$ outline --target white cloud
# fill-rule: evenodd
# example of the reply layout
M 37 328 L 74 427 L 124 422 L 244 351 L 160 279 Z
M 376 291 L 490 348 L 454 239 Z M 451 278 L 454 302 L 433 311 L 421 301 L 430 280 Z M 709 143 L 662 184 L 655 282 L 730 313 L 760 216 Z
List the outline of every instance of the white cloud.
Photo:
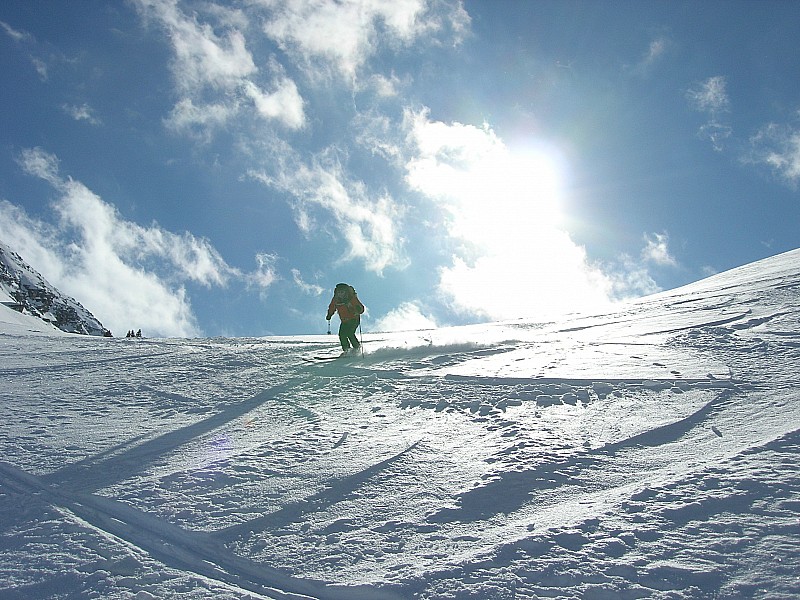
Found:
M 655 281 L 649 271 L 647 264 L 635 260 L 627 254 L 621 254 L 615 265 L 606 267 L 606 271 L 612 283 L 612 294 L 615 299 L 628 299 L 656 293 L 663 290 Z
M 746 161 L 765 165 L 769 167 L 781 178 L 793 187 L 800 184 L 800 130 L 789 125 L 782 125 L 771 123 L 761 128 L 758 133 L 750 139 L 752 148 L 751 155 Z
M 317 0 L 260 0 L 259 4 L 270 12 L 263 26 L 265 34 L 299 62 L 307 67 L 307 73 L 312 79 L 325 72 L 324 65 L 328 65 L 337 73 L 352 81 L 366 61 L 377 52 L 380 45 L 397 46 L 407 45 L 426 36 L 446 31 L 457 44 L 468 29 L 469 17 L 460 2 L 454 3 L 423 0 L 364 0 L 345 2 L 321 2 Z
M 64 255 L 60 247 L 59 232 L 55 228 L 44 222 L 31 218 L 19 207 L 5 200 L 0 200 L 0 239 L 11 246 L 13 250 L 19 253 L 27 263 L 31 264 L 51 282 L 59 281 L 63 276 L 65 266 L 64 261 Z
M 709 118 L 708 122 L 701 126 L 698 132 L 699 137 L 709 140 L 717 151 L 723 150 L 726 141 L 732 134 L 732 127 L 724 121 L 723 114 L 730 112 L 730 99 L 727 92 L 727 79 L 723 76 L 713 76 L 686 92 L 687 98 L 694 109 L 707 114 Z
M 84 103 L 82 106 L 68 105 L 63 105 L 62 108 L 64 112 L 77 121 L 85 121 L 93 125 L 99 125 L 102 123 L 100 119 L 95 116 L 95 111 L 88 104 Z
M 28 39 L 31 37 L 29 33 L 22 31 L 17 30 L 12 27 L 4 21 L 0 21 L 0 26 L 10 38 L 16 42 L 20 42 Z
M 724 123 L 713 120 L 700 127 L 698 131 L 698 137 L 705 139 L 711 142 L 712 146 L 716 151 L 720 151 L 724 150 L 726 141 L 732 136 L 733 132 L 732 127 Z
M 397 125 L 386 116 L 371 110 L 359 114 L 354 117 L 352 124 L 356 132 L 355 142 L 367 150 L 373 155 L 381 157 L 389 163 L 401 169 L 403 168 L 403 156 L 402 140 L 397 140 Z
M 559 225 L 562 196 L 561 163 L 557 150 L 543 147 L 511 151 L 488 126 L 479 127 L 431 121 L 425 111 L 406 115 L 413 155 L 406 164 L 408 184 L 434 201 L 446 213 L 441 234 L 450 238 L 455 248 L 451 265 L 440 269 L 439 292 L 454 309 L 492 319 L 523 317 L 547 317 L 567 311 L 596 308 L 607 303 L 612 286 L 611 280 L 588 262 L 586 254 Z
M 38 58 L 32 57 L 31 60 L 33 65 L 39 76 L 42 81 L 47 81 L 48 77 L 48 65 L 42 60 Z
M 17 30 L 6 22 L 0 21 L 0 27 L 6 34 L 6 35 L 16 43 L 25 45 L 32 49 L 36 47 L 36 41 L 33 35 L 26 31 Z M 46 62 L 37 56 L 30 54 L 29 58 L 40 78 L 43 82 L 48 80 L 48 66 Z
M 391 266 L 401 267 L 406 264 L 402 248 L 402 240 L 399 232 L 403 209 L 386 193 L 373 194 L 362 182 L 349 180 L 333 149 L 316 157 L 308 164 L 301 162 L 294 156 L 282 156 L 283 164 L 277 164 L 275 174 L 251 170 L 249 176 L 275 189 L 288 193 L 293 197 L 297 223 L 302 232 L 308 236 L 320 233 L 313 214 L 321 209 L 327 217 L 333 217 L 330 234 L 344 239 L 348 247 L 339 254 L 342 261 L 362 260 L 366 268 L 378 273 Z
M 274 256 L 257 256 L 258 268 L 253 274 L 244 274 L 227 264 L 210 242 L 187 233 L 175 234 L 153 224 L 147 228 L 125 220 L 113 206 L 105 202 L 78 181 L 62 178 L 58 173 L 58 158 L 38 148 L 22 151 L 19 161 L 25 171 L 49 182 L 59 194 L 53 205 L 58 222 L 51 224 L 28 217 L 22 210 L 7 202 L 0 203 L 0 236 L 57 287 L 83 304 L 109 328 L 117 332 L 140 327 L 150 335 L 171 336 L 192 336 L 200 334 L 183 282 L 191 281 L 204 286 L 227 286 L 231 280 L 239 280 L 265 288 L 275 281 Z
M 249 81 L 244 83 L 243 87 L 247 96 L 251 98 L 259 115 L 267 119 L 273 119 L 281 121 L 284 125 L 292 129 L 300 129 L 305 123 L 305 116 L 303 108 L 303 100 L 294 82 L 290 79 L 285 78 L 278 82 L 275 91 L 267 94 L 261 91 L 256 85 Z
M 650 65 L 660 58 L 665 52 L 669 45 L 669 41 L 665 37 L 661 37 L 650 42 L 648 51 L 643 59 L 646 65 Z
M 715 113 L 728 110 L 730 106 L 730 100 L 727 93 L 727 79 L 723 76 L 713 76 L 688 91 L 687 96 L 696 109 L 704 112 Z
M 62 180 L 58 174 L 60 161 L 56 156 L 37 147 L 32 149 L 24 149 L 21 153 L 18 162 L 23 169 L 28 174 L 41 178 L 55 186 L 61 185 Z
M 637 75 L 642 76 L 649 74 L 654 67 L 666 54 L 672 45 L 672 42 L 664 36 L 660 36 L 650 42 L 648 47 L 637 64 L 631 68 L 631 72 Z
M 614 264 L 606 265 L 604 270 L 608 275 L 612 283 L 613 297 L 617 299 L 632 298 L 659 292 L 663 289 L 657 283 L 650 272 L 651 267 L 664 268 L 678 268 L 679 264 L 669 249 L 669 235 L 665 233 L 643 234 L 644 245 L 637 260 L 627 254 L 622 254 Z
M 166 126 L 178 132 L 199 137 L 207 140 L 215 128 L 223 126 L 238 110 L 238 104 L 225 103 L 196 105 L 191 98 L 184 98 L 177 102 L 169 116 L 165 121 Z
M 677 266 L 677 261 L 670 253 L 668 246 L 669 238 L 667 233 L 654 233 L 650 235 L 644 234 L 645 245 L 641 253 L 642 260 L 646 262 L 655 264 L 661 266 L 669 266 L 673 267 Z
M 297 269 L 292 269 L 293 279 L 295 283 L 305 294 L 315 296 L 321 296 L 325 290 L 321 285 L 307 283 L 303 278 L 301 272 Z
M 306 124 L 302 99 L 294 82 L 287 77 L 278 64 L 269 60 L 267 64 L 275 72 L 273 79 L 267 86 L 275 91 L 264 93 L 258 79 L 263 78 L 252 54 L 248 49 L 245 36 L 240 29 L 248 27 L 249 21 L 243 12 L 210 4 L 205 5 L 206 13 L 222 31 L 218 34 L 212 23 L 200 22 L 197 12 L 190 16 L 180 10 L 178 2 L 171 0 L 134 0 L 145 19 L 153 19 L 165 29 L 172 44 L 174 55 L 172 71 L 180 97 L 167 121 L 168 125 L 177 131 L 208 137 L 218 127 L 241 115 L 244 107 L 243 98 L 248 98 L 256 114 L 263 118 L 277 121 L 294 130 Z
M 262 296 L 271 285 L 280 279 L 277 271 L 276 264 L 279 258 L 276 254 L 260 253 L 256 255 L 257 270 L 246 277 L 251 285 L 262 289 Z
M 279 2 L 269 0 L 261 3 L 271 9 L 271 16 L 264 24 L 264 32 L 285 50 L 296 55 L 301 62 L 310 63 L 316 60 L 321 60 L 332 65 L 342 74 L 349 78 L 353 78 L 361 65 L 375 52 L 377 41 L 377 29 L 379 22 L 384 24 L 387 34 L 395 39 L 407 42 L 413 39 L 418 31 L 426 26 L 419 20 L 425 4 L 423 0 L 369 0 L 358 2 L 323 2 L 303 0 L 283 0 Z
M 419 305 L 413 302 L 405 302 L 376 321 L 372 329 L 375 331 L 387 332 L 398 331 L 414 331 L 430 329 L 434 329 L 438 327 L 436 321 L 431 317 L 424 315 Z
M 204 86 L 210 86 L 214 88 L 228 89 L 236 87 L 242 79 L 255 73 L 257 69 L 251 54 L 246 48 L 244 36 L 236 28 L 229 28 L 223 36 L 218 36 L 210 24 L 198 22 L 196 15 L 191 18 L 179 10 L 178 3 L 172 0 L 135 0 L 140 9 L 145 15 L 154 17 L 165 27 L 170 37 L 175 55 L 173 67 L 173 74 L 180 88 L 186 91 L 194 91 Z
M 389 77 L 379 74 L 373 74 L 369 79 L 366 88 L 372 90 L 380 98 L 389 98 L 397 96 L 400 88 L 406 86 L 409 82 L 407 77 L 403 80 L 399 79 L 394 73 Z

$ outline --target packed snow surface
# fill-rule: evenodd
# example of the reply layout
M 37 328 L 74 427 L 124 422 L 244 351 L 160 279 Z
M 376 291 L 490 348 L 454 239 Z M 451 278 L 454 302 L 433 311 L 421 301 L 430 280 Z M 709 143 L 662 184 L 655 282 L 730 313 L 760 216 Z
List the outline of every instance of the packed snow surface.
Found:
M 596 315 L 577 315 L 550 323 L 515 322 L 407 333 L 364 334 L 364 356 L 313 363 L 308 358 L 336 351 L 336 336 L 254 339 L 130 340 L 47 334 L 0 306 L 0 598 L 516 599 L 525 598 L 800 598 L 800 398 L 800 251 L 794 251 Z

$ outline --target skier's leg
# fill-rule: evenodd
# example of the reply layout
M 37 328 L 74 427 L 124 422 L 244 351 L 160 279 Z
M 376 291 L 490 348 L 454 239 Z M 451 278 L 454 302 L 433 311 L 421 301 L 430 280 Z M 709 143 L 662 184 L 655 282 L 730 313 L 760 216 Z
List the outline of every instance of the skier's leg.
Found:
M 342 323 L 340 329 L 340 338 L 344 351 L 351 347 L 356 348 L 360 347 L 355 332 L 358 326 L 358 319 L 353 319 Z
M 346 327 L 346 322 L 342 322 L 340 325 L 338 334 L 340 341 L 341 346 L 343 351 L 347 351 L 350 347 L 350 343 L 348 337 L 348 327 Z
M 349 335 L 348 339 L 353 349 L 356 349 L 360 347 L 360 343 L 355 333 L 356 329 L 354 326 L 352 333 Z

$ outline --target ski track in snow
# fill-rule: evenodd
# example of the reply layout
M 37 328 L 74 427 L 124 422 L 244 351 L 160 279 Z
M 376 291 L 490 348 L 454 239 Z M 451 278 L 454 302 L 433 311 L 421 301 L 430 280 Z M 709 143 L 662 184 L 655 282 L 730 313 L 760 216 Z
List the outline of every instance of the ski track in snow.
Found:
M 796 252 L 592 316 L 575 316 L 557 323 L 509 323 L 365 337 L 366 356 L 315 364 L 301 360 L 330 349 L 331 338 L 176 340 L 109 340 L 0 333 L 0 449 L 0 598 L 317 598 L 321 599 L 612 598 L 792 598 L 800 596 L 800 463 L 800 406 L 798 402 L 800 341 L 800 253 Z

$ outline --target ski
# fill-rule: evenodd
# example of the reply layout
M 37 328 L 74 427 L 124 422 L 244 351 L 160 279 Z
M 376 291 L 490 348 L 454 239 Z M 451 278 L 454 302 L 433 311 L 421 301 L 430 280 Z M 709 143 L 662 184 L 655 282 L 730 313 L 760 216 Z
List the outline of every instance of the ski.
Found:
M 313 356 L 309 357 L 302 357 L 302 360 L 309 362 L 319 362 L 337 360 L 344 357 L 336 356 Z
M 346 360 L 350 359 L 359 358 L 361 354 L 344 354 L 335 356 L 327 355 L 321 355 L 309 356 L 301 357 L 303 361 L 308 362 L 323 362 L 339 360 Z

